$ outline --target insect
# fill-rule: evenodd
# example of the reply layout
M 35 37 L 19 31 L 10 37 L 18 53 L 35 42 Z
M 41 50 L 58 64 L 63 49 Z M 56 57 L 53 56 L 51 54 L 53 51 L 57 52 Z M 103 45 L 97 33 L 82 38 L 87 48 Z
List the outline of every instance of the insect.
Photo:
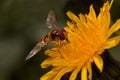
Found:
M 32 49 L 28 55 L 25 60 L 27 60 L 31 58 L 32 57 L 37 53 L 47 44 L 51 41 L 59 40 L 62 41 L 66 39 L 67 41 L 65 34 L 65 30 L 59 28 L 56 23 L 56 19 L 55 12 L 51 10 L 48 14 L 47 21 L 46 19 L 46 23 L 48 27 L 48 28 L 52 29 L 47 33 L 47 35 L 41 39 L 39 43 L 37 43 L 35 47 Z

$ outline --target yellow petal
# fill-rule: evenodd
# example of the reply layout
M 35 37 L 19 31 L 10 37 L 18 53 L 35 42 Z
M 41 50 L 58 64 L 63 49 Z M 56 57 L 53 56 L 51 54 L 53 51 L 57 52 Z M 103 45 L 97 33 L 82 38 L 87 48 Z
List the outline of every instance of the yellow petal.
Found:
M 84 22 L 88 22 L 86 20 L 86 17 L 82 14 L 80 12 L 79 16 L 80 20 Z
M 90 11 L 88 17 L 94 21 L 96 21 L 96 14 L 94 10 L 93 5 L 90 6 Z
M 81 80 L 87 80 L 87 68 L 88 67 L 84 66 L 81 71 Z
M 58 48 L 51 48 L 53 49 L 49 49 L 45 51 L 45 54 L 51 57 L 57 57 L 61 56 L 59 53 L 59 52 Z
M 66 13 L 69 18 L 73 21 L 75 22 L 79 22 L 79 18 L 74 14 L 71 12 L 69 11 Z
M 117 36 L 109 39 L 105 42 L 103 47 L 105 48 L 103 49 L 108 49 L 115 46 L 120 43 L 120 36 Z
M 93 59 L 96 65 L 100 71 L 101 73 L 103 69 L 103 60 L 100 56 L 96 54 Z
M 41 67 L 44 68 L 46 68 L 50 66 L 50 65 L 55 66 L 63 66 L 70 65 L 68 62 L 63 59 L 62 59 L 59 57 L 55 58 L 49 58 L 45 60 L 41 63 Z
M 111 0 L 110 5 L 110 9 L 112 5 L 114 0 Z
M 110 15 L 109 8 L 109 4 L 110 3 L 106 2 L 103 7 L 100 11 L 100 12 L 97 19 L 98 19 L 98 24 L 99 30 L 100 30 L 102 35 L 104 35 L 105 35 L 108 30 L 110 23 Z M 101 37 L 103 38 L 105 36 Z
M 74 29 L 75 25 L 72 23 L 68 21 L 67 20 L 67 24 L 69 27 L 69 29 L 72 29 L 70 30 Z M 68 28 L 68 27 L 64 27 L 67 28 Z
M 87 63 L 87 67 L 88 73 L 89 74 L 88 77 L 89 80 L 92 80 L 92 68 L 91 63 Z
M 113 33 L 119 29 L 120 29 L 120 19 L 115 22 L 117 23 L 113 23 L 115 24 L 111 27 L 110 28 L 107 33 L 106 38 L 106 39 L 110 37 Z
M 103 47 L 102 48 L 98 50 L 99 51 L 95 53 L 98 54 L 99 54 L 99 55 L 103 53 L 105 50 Z
M 63 67 L 52 80 L 60 80 L 65 73 L 67 73 L 72 70 L 72 67 Z
M 52 80 L 61 69 L 61 67 L 57 67 L 59 68 L 54 68 L 50 71 L 41 77 L 40 80 Z
M 41 63 L 41 68 L 45 68 L 49 67 L 52 63 L 53 58 L 52 60 L 52 58 L 49 58 L 47 59 Z
M 41 63 L 41 67 L 44 68 L 51 66 L 49 65 L 54 66 L 67 66 L 72 65 L 67 61 L 65 60 L 60 58 L 60 57 L 56 58 L 49 58 L 44 61 Z
M 70 80 L 75 80 L 79 71 L 80 71 L 81 67 L 82 66 L 78 66 L 72 73 L 70 77 Z

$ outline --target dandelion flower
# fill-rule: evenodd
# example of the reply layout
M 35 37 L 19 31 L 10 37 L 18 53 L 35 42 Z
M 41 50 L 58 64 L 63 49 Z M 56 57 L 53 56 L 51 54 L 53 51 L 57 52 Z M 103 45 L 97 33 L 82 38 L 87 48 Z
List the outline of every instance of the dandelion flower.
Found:
M 69 78 L 69 80 L 75 80 L 77 76 L 78 72 L 81 72 L 81 80 L 92 80 L 92 62 L 93 64 L 93 61 L 101 73 L 103 69 L 103 60 L 101 56 L 100 56 L 106 48 L 107 49 L 108 49 L 117 45 L 120 41 L 120 36 L 117 36 L 111 37 L 112 34 L 119 29 L 120 29 L 120 20 L 117 20 L 110 28 L 110 9 L 113 2 L 113 0 L 110 3 L 107 1 L 100 10 L 100 12 L 97 17 L 94 9 L 92 5 L 90 7 L 90 11 L 88 15 L 87 14 L 83 15 L 84 14 L 80 14 L 77 16 L 72 13 L 73 12 L 68 11 L 67 13 L 68 17 L 72 20 L 67 22 L 67 26 L 64 28 L 67 34 L 67 38 L 69 41 L 70 42 L 61 47 L 52 48 L 47 50 L 47 51 L 44 53 L 50 57 L 44 61 L 43 62 L 41 65 L 42 68 L 47 68 L 45 67 L 53 66 L 52 70 L 47 73 L 40 78 L 40 80 L 60 80 L 63 75 L 69 72 L 71 72 L 71 74 Z

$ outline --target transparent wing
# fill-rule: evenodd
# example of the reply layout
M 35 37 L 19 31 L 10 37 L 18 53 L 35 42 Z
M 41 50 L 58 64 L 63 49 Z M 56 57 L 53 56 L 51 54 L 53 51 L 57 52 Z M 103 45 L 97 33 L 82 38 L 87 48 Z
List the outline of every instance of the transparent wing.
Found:
M 47 21 L 46 19 L 46 23 L 48 27 L 49 28 L 57 28 L 56 23 L 56 19 L 55 12 L 51 10 L 48 14 Z
M 25 60 L 28 60 L 29 59 L 39 52 L 46 44 L 46 43 L 42 41 L 40 42 L 32 49 L 28 55 Z
M 39 52 L 46 44 L 50 41 L 48 36 L 46 36 L 43 40 L 38 43 L 30 52 L 26 58 L 25 60 L 28 60 L 29 59 Z M 56 23 L 56 19 L 55 12 L 51 10 L 48 14 L 48 16 L 46 22 L 47 26 L 50 28 L 57 29 Z

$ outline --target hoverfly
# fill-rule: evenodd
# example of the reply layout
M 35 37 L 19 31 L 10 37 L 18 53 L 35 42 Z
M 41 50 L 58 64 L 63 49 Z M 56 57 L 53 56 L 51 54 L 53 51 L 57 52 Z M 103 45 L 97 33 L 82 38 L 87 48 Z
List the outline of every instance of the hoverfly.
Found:
M 25 60 L 27 60 L 31 58 L 32 57 L 37 53 L 47 44 L 51 41 L 56 41 L 54 40 L 59 39 L 61 41 L 66 39 L 67 41 L 65 34 L 65 30 L 58 28 L 57 24 L 56 23 L 56 19 L 55 12 L 51 10 L 48 14 L 48 16 L 46 22 L 46 23 L 48 27 L 48 28 L 52 29 L 47 33 L 47 35 L 41 39 L 39 43 L 37 43 L 35 47 L 32 49 L 28 55 Z

